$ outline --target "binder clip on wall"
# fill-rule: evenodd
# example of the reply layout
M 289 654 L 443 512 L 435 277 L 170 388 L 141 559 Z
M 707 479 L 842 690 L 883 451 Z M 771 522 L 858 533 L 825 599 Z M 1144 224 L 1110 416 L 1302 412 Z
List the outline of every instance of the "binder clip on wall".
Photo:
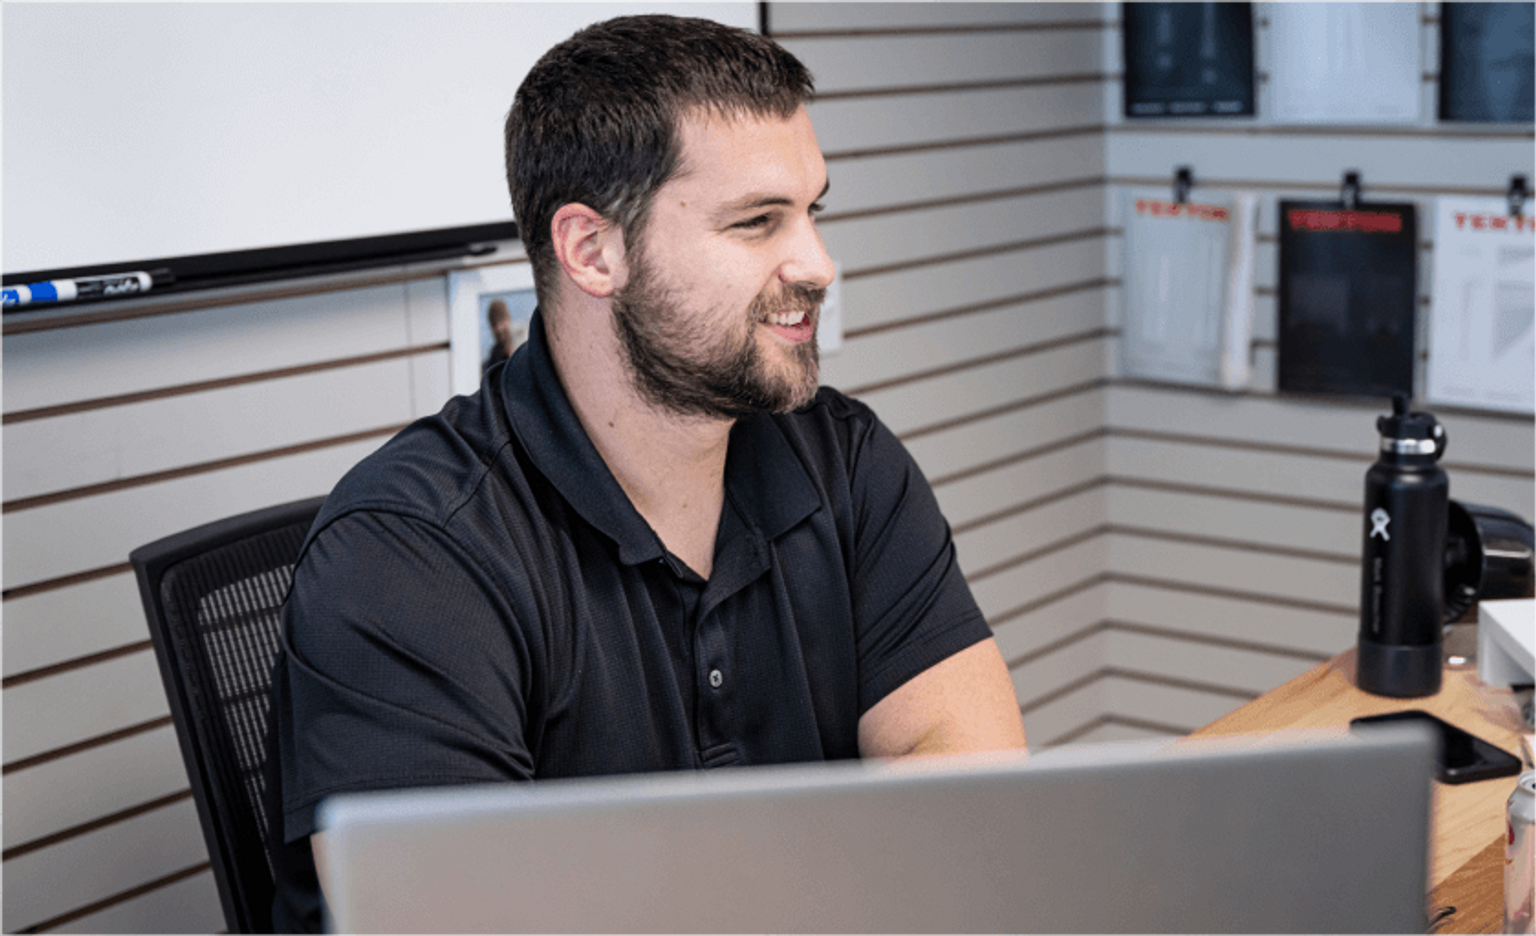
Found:
M 1182 205 L 1188 203 L 1189 193 L 1194 184 L 1191 167 L 1187 166 L 1181 166 L 1176 169 L 1173 184 L 1173 199 L 1176 204 Z
M 1341 195 L 1340 200 L 1345 210 L 1355 210 L 1359 205 L 1361 184 L 1359 172 L 1351 170 L 1344 173 L 1341 188 Z
M 1509 213 L 1513 218 L 1518 219 L 1522 218 L 1524 210 L 1524 202 L 1531 196 L 1527 186 L 1527 181 L 1525 175 L 1512 175 L 1510 181 L 1507 197 Z

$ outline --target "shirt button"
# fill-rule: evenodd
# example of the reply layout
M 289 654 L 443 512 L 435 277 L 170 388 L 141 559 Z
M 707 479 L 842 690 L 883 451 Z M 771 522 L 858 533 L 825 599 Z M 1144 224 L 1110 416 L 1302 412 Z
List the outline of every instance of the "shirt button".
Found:
M 719 669 L 713 669 L 709 674 L 709 682 L 712 688 L 719 689 L 723 683 L 723 675 Z

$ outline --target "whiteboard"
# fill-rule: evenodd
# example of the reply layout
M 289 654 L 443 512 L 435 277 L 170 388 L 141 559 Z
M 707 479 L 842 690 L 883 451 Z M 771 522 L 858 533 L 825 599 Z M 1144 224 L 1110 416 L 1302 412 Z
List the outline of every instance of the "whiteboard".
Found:
M 511 222 L 503 159 L 502 124 L 518 83 L 544 51 L 586 24 L 626 13 L 671 12 L 756 29 L 756 3 L 45 3 L 8 0 L 0 5 L 3 220 L 3 268 L 6 273 L 84 267 Z

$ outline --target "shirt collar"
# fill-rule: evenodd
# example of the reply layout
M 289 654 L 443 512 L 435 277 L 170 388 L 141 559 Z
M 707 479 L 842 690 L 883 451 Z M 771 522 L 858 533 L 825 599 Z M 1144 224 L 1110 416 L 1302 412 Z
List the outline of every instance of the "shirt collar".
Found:
M 662 558 L 665 548 L 647 522 L 639 515 L 588 437 L 566 395 L 550 355 L 540 312 L 534 311 L 527 339 L 503 369 L 498 389 L 513 430 L 535 465 L 584 519 L 617 543 L 621 562 L 633 564 Z M 731 430 L 725 475 L 726 496 L 748 524 L 769 540 L 787 531 L 819 507 L 820 499 L 804 466 L 773 417 L 762 415 L 739 420 Z

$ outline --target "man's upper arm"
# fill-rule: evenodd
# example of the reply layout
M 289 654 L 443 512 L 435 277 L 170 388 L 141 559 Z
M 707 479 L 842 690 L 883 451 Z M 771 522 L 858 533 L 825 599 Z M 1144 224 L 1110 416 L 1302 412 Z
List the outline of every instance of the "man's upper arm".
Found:
M 389 514 L 357 513 L 340 518 L 318 534 L 297 571 L 287 607 L 284 695 L 276 698 L 287 840 L 312 832 L 313 805 L 323 796 L 338 791 L 527 778 L 533 769 L 523 738 L 523 686 L 527 685 L 526 652 L 504 602 L 476 562 L 433 525 Z
M 994 639 L 986 639 L 956 653 L 918 674 L 879 701 L 862 716 L 858 725 L 860 755 L 864 757 L 896 757 L 925 754 L 948 754 L 1025 748 L 1025 735 L 1020 712 L 1009 671 Z

